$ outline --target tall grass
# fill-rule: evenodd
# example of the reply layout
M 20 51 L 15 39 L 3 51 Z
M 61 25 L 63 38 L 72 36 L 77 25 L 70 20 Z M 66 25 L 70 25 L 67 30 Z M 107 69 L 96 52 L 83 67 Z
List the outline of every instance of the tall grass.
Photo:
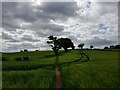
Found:
M 45 60 L 41 61 L 43 60 L 39 61 L 7 61 L 3 62 L 2 70 L 32 70 L 41 68 L 45 67 L 43 68 L 53 68 L 54 64 L 54 59 L 50 60 L 50 58 L 48 62 L 48 60 Z
M 44 70 L 38 69 L 40 70 L 36 70 L 22 71 L 4 71 L 2 75 L 3 75 L 2 81 L 4 83 L 2 84 L 3 88 L 53 88 L 54 86 L 55 79 L 54 72 L 55 71 L 49 70 Z
M 41 52 L 37 51 L 39 52 L 26 52 L 12 53 L 3 53 L 3 57 L 7 58 L 6 59 L 6 61 L 3 61 L 2 64 L 3 64 L 2 66 L 2 70 L 29 70 L 41 68 L 43 67 L 52 68 L 53 64 L 54 66 L 55 60 L 54 56 L 52 57 L 45 58 L 47 57 L 45 56 L 51 55 L 49 54 L 53 55 L 55 54 L 51 51 L 39 51 Z M 14 59 L 22 56 L 28 56 L 30 60 L 28 61 L 17 61 Z
M 112 51 L 88 50 L 84 50 L 84 53 L 88 55 L 90 59 L 88 62 L 81 62 L 87 59 L 84 57 L 81 61 L 69 64 L 70 65 L 64 65 L 64 63 L 72 62 L 73 61 L 80 58 L 81 57 L 80 52 L 79 50 L 72 50 L 67 53 L 63 53 L 63 51 L 60 51 L 60 55 L 58 59 L 59 61 L 61 73 L 62 82 L 63 88 L 114 88 L 119 87 L 120 82 L 118 78 L 119 74 L 118 73 L 118 51 Z M 53 88 L 55 83 L 54 67 L 52 66 L 55 66 L 55 59 L 54 52 L 52 51 L 39 51 L 37 52 L 29 52 L 9 53 L 4 53 L 3 56 L 8 60 L 6 60 L 2 62 L 3 76 L 3 80 L 2 78 L 3 84 L 3 88 Z M 22 56 L 27 56 L 31 59 L 28 61 L 15 61 L 15 58 L 20 57 Z
M 77 64 L 73 64 L 69 66 L 64 66 L 61 70 L 63 86 L 65 88 L 115 88 L 119 87 L 119 84 L 120 82 L 118 78 L 118 52 L 104 51 L 83 51 L 90 57 L 90 61 L 88 62 L 83 62 L 85 63 L 79 62 Z

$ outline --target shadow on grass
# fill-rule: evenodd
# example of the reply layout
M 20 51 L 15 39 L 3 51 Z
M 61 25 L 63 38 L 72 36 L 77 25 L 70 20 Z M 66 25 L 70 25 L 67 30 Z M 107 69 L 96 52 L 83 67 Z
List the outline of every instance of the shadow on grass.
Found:
M 81 61 L 84 62 L 88 62 L 90 59 L 88 55 L 83 52 L 80 52 L 81 57 L 80 58 L 70 62 L 65 62 L 60 64 L 61 68 L 63 66 L 68 66 L 74 64 L 78 64 L 76 63 Z M 86 60 L 83 61 L 82 59 L 85 58 L 86 56 Z

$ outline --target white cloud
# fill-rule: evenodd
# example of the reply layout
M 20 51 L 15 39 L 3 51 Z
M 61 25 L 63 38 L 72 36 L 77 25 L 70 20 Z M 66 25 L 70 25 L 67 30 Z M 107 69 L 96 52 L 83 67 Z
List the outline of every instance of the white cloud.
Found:
M 90 44 L 93 44 L 99 47 L 103 47 L 105 45 L 117 44 L 118 40 L 118 8 L 117 3 L 109 2 L 95 2 L 89 3 L 89 0 L 86 0 L 83 2 L 78 1 L 77 3 L 73 2 L 66 3 L 46 2 L 40 2 L 42 3 L 36 5 L 35 3 L 29 2 L 24 3 L 16 2 L 4 2 L 2 6 L 3 7 L 2 12 L 3 22 L 2 20 L 3 28 L 3 38 L 2 36 L 3 42 L 3 51 L 18 51 L 21 49 L 27 48 L 31 50 L 36 49 L 44 50 L 49 49 L 50 49 L 49 45 L 47 45 L 46 41 L 48 36 L 50 35 L 54 35 L 60 37 L 67 37 L 71 39 L 74 43 L 76 46 L 80 43 L 85 43 L 86 48 L 87 46 L 88 48 Z M 98 25 L 102 23 L 105 24 L 106 27 L 109 27 L 105 29 L 104 28 L 100 30 Z

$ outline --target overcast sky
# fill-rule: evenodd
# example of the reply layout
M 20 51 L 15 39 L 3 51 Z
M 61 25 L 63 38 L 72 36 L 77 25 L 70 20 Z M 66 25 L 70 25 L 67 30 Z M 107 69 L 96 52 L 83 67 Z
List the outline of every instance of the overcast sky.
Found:
M 83 43 L 85 44 L 85 48 L 89 48 L 91 44 L 92 45 L 96 48 L 102 48 L 105 46 L 116 45 L 118 41 L 118 6 L 117 2 L 89 2 L 89 0 L 78 0 L 78 2 L 38 2 L 40 1 L 32 2 L 2 2 L 2 27 L 0 31 L 2 33 L 2 37 L 0 34 L 0 43 L 2 43 L 2 51 L 8 52 L 19 51 L 22 49 L 34 50 L 38 49 L 41 50 L 45 50 L 50 49 L 49 45 L 45 42 L 48 40 L 47 36 L 52 35 L 56 36 L 60 38 L 61 37 L 70 38 L 73 42 L 75 44 L 76 48 L 79 43 Z

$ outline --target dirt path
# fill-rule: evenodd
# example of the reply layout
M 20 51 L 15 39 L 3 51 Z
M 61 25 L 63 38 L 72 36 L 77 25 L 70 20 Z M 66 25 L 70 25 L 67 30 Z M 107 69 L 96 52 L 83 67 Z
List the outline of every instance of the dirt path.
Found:
M 61 81 L 61 77 L 60 73 L 59 68 L 60 67 L 56 66 L 55 71 L 56 80 L 55 85 L 55 90 L 61 90 L 62 87 L 61 84 L 62 86 Z
M 56 63 L 55 72 L 56 79 L 55 86 L 55 90 L 61 90 L 62 88 L 61 74 L 59 68 L 59 57 L 57 55 L 56 59 Z M 74 63 L 75 62 L 79 62 L 85 55 L 87 59 L 86 61 L 89 61 L 89 57 L 84 53 L 80 53 L 81 55 L 82 56 L 78 59 L 71 62 L 63 63 L 63 65 L 68 64 Z

